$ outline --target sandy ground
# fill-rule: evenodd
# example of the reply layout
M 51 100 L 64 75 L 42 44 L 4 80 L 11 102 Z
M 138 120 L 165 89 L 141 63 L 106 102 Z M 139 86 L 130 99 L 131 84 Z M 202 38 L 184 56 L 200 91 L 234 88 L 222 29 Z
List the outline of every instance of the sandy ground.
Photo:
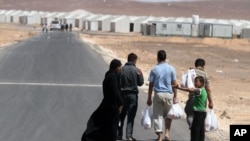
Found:
M 17 43 L 21 41 L 37 34 L 37 31 L 33 30 L 33 27 L 31 26 L 21 26 L 18 24 L 5 24 L 1 23 L 0 26 L 0 49 L 1 49 L 6 46 L 10 44 Z
M 248 94 L 250 90 L 250 77 L 249 73 L 250 67 L 250 40 L 205 38 L 204 39 L 173 37 L 148 37 L 137 35 L 126 36 L 100 35 L 95 35 L 83 34 L 82 39 L 89 42 L 95 50 L 102 54 L 107 63 L 113 58 L 118 58 L 125 62 L 127 54 L 131 52 L 138 54 L 139 58 L 138 65 L 143 71 L 146 81 L 150 70 L 156 63 L 156 54 L 158 50 L 163 49 L 167 51 L 169 63 L 173 65 L 176 69 L 178 79 L 180 83 L 181 74 L 186 71 L 189 67 L 193 66 L 194 60 L 199 57 L 206 59 L 207 64 L 205 69 L 211 78 L 211 84 L 214 103 L 214 108 L 219 120 L 219 130 L 207 134 L 212 141 L 216 141 L 229 140 L 229 124 L 250 124 L 250 111 L 247 107 L 250 103 L 250 98 Z M 49 11 L 62 11 L 67 12 L 79 9 L 84 9 L 93 13 L 100 14 L 119 14 L 143 16 L 185 17 L 191 17 L 193 14 L 198 15 L 202 18 L 242 19 L 250 20 L 250 16 L 249 12 L 250 0 L 207 0 L 195 2 L 161 3 L 140 3 L 127 0 L 45 0 L 41 1 L 27 0 L 0 0 L 0 9 L 11 9 Z M 0 50 L 10 43 L 16 43 L 36 34 L 36 30 L 33 32 L 32 28 L 22 27 L 18 25 L 12 25 L 0 24 Z M 184 106 L 188 95 L 184 92 L 178 91 L 180 103 Z M 147 93 L 147 87 L 145 84 L 142 89 Z
M 171 37 L 147 37 L 139 35 L 121 36 L 93 35 L 84 34 L 82 36 L 83 40 L 90 43 L 94 49 L 103 54 L 105 60 L 108 62 L 113 58 L 117 58 L 122 60 L 124 65 L 128 53 L 134 52 L 139 56 L 139 60 L 137 66 L 142 69 L 145 77 L 145 81 L 146 83 L 150 70 L 156 65 L 156 54 L 158 50 L 162 49 L 166 50 L 168 57 L 168 62 L 175 67 L 177 74 L 178 81 L 180 84 L 182 73 L 194 65 L 194 60 L 200 57 L 206 59 L 206 65 L 205 69 L 210 76 L 214 105 L 214 109 L 219 121 L 219 129 L 214 132 L 207 132 L 206 135 L 213 141 L 229 140 L 229 124 L 250 124 L 250 111 L 245 107 L 250 104 L 249 90 L 250 78 L 249 74 L 250 66 L 250 58 L 249 54 L 250 50 L 250 41 L 246 40 L 232 39 L 227 39 L 207 38 L 203 39 L 193 38 Z M 178 90 L 178 95 L 180 103 L 184 107 L 187 97 L 187 93 Z M 142 88 L 147 94 L 147 86 L 146 84 Z
M 214 103 L 214 109 L 219 121 L 219 129 L 214 132 L 207 132 L 208 137 L 213 141 L 229 140 L 229 124 L 250 124 L 250 111 L 246 108 L 250 103 L 249 90 L 250 92 L 250 77 L 249 73 L 250 67 L 250 58 L 249 54 L 250 50 L 250 40 L 231 39 L 203 38 L 205 39 L 174 37 L 147 37 L 136 34 L 124 35 L 105 34 L 101 35 L 95 34 L 85 34 L 87 33 L 81 35 L 82 39 L 90 44 L 92 48 L 102 55 L 108 64 L 112 58 L 117 58 L 123 61 L 123 65 L 126 61 L 127 54 L 133 52 L 137 54 L 139 58 L 137 66 L 142 69 L 145 77 L 145 82 L 147 82 L 149 71 L 156 65 L 156 54 L 158 50 L 162 49 L 166 50 L 168 57 L 168 62 L 175 67 L 177 74 L 178 82 L 180 82 L 181 74 L 186 71 L 190 67 L 192 67 L 195 59 L 199 57 L 206 59 L 206 65 L 205 69 L 210 76 L 211 80 L 211 85 Z M 11 43 L 15 43 L 30 37 L 36 34 L 38 30 L 25 26 L 0 24 L 0 49 Z M 187 98 L 187 93 L 178 90 L 179 101 L 183 107 Z M 147 87 L 146 83 L 141 90 L 147 93 Z

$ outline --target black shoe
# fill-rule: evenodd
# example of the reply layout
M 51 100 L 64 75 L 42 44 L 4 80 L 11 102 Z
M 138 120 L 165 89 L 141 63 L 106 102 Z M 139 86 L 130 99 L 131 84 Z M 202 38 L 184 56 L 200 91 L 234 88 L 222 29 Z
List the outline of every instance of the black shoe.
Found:
M 118 136 L 117 135 L 116 140 L 123 140 L 122 137 L 123 136 Z
M 136 141 L 136 139 L 132 137 L 127 137 L 127 141 Z

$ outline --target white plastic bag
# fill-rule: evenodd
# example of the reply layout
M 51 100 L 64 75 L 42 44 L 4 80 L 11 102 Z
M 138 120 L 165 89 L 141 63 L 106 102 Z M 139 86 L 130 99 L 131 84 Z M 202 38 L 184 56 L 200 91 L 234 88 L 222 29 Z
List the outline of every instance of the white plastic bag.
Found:
M 194 69 L 190 69 L 188 72 L 187 79 L 187 87 L 190 88 L 194 88 L 194 80 L 196 76 L 195 70 Z
M 187 87 L 187 73 L 183 73 L 182 75 L 181 86 L 182 87 Z
M 167 115 L 168 118 L 173 119 L 181 119 L 184 115 L 184 111 L 181 106 L 177 103 L 175 104 L 173 104 Z
M 218 127 L 218 123 L 217 118 L 215 114 L 213 109 L 209 109 L 207 112 L 206 118 L 205 121 L 205 131 L 209 132 L 207 131 L 213 131 L 217 129 Z
M 141 125 L 144 129 L 150 129 L 152 126 L 152 116 L 151 107 L 147 107 L 147 108 L 142 110 L 142 114 Z
M 195 70 L 194 69 L 190 69 L 186 72 L 188 73 L 182 74 L 182 78 L 181 87 L 194 88 L 194 80 L 196 76 Z

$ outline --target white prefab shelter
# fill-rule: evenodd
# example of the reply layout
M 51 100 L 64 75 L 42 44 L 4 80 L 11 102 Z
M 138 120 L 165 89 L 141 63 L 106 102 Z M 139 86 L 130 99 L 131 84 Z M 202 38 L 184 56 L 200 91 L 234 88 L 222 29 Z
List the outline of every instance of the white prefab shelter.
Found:
M 31 11 L 31 13 L 30 11 L 28 15 L 26 15 L 27 17 L 27 24 L 40 24 L 41 20 L 41 16 L 38 11 Z
M 115 19 L 111 21 L 111 32 L 116 32 L 125 33 L 129 33 L 130 31 L 130 21 L 129 17 L 125 16 L 122 16 L 118 17 Z
M 71 23 L 73 27 L 79 27 L 77 28 L 81 27 L 82 29 L 82 18 L 86 17 L 88 15 L 93 14 L 85 10 L 79 9 L 77 10 L 73 10 L 75 11 L 69 12 L 66 16 L 65 14 L 65 18 L 64 22 L 69 24 Z
M 147 23 L 144 27 L 145 27 L 145 33 L 144 31 L 143 35 L 155 36 L 156 34 L 156 24 L 154 23 L 149 23 L 151 22 Z
M 60 22 L 60 23 L 64 23 L 65 16 L 68 15 L 64 12 L 59 12 L 54 15 L 54 20 L 56 20 Z
M 242 29 L 241 38 L 246 39 L 250 39 L 250 26 L 247 28 Z
M 213 27 L 212 37 L 216 37 L 227 38 L 232 38 L 233 36 L 233 25 L 225 24 L 214 24 Z
M 5 22 L 7 23 L 11 23 L 12 19 L 11 18 L 13 13 L 17 11 L 15 10 L 9 10 L 9 11 L 5 13 Z
M 79 15 L 81 16 L 77 16 L 75 19 L 75 25 L 73 25 L 77 28 L 82 29 L 83 27 L 83 19 L 88 16 L 90 15 Z
M 88 24 L 88 30 L 93 31 L 98 31 L 98 21 L 96 20 L 92 20 L 94 21 L 89 21 Z
M 71 12 L 69 12 L 69 14 L 78 15 L 89 15 L 93 13 L 90 12 L 85 10 L 79 9 Z
M 167 21 L 163 22 L 155 21 L 156 22 L 152 22 L 156 25 L 156 30 L 155 35 L 162 36 L 191 36 L 192 34 L 192 25 L 191 23 L 175 22 L 169 22 Z
M 87 29 L 91 31 L 98 31 L 99 29 L 99 20 L 97 19 L 101 19 L 99 18 L 103 17 L 103 15 L 99 16 L 97 16 L 88 20 L 88 28 Z
M 152 21 L 156 21 L 162 19 L 158 17 L 147 17 L 146 19 L 142 21 L 140 26 L 141 26 L 140 30 L 141 29 L 140 33 L 141 31 L 142 35 L 152 35 L 150 34 L 151 32 L 150 31 L 152 30 L 149 30 L 151 25 L 152 24 L 148 22 Z M 154 33 L 155 35 L 155 32 Z
M 0 22 L 4 22 L 5 24 L 6 18 L 5 14 L 9 11 L 3 10 L 1 10 L 0 13 Z
M 91 28 L 90 21 L 93 20 L 97 19 L 98 18 L 102 16 L 100 15 L 92 15 L 85 17 L 83 20 L 83 25 L 82 29 L 85 30 L 90 30 Z M 94 30 L 95 26 L 96 23 L 93 23 L 92 27 Z
M 10 18 L 10 22 L 13 23 L 19 23 L 19 18 L 22 14 L 22 12 L 23 11 L 20 10 L 16 11 L 10 15 L 11 17 Z
M 27 24 L 28 20 L 27 16 L 29 13 L 29 11 L 24 11 L 23 10 L 22 15 L 20 15 L 19 19 L 19 23 L 22 24 Z
M 173 22 L 174 20 L 174 18 L 170 17 L 171 18 L 159 17 L 155 17 L 157 18 L 153 18 L 153 20 L 150 20 L 148 19 L 146 24 L 142 24 L 142 34 L 145 35 L 155 36 L 156 34 L 156 23 L 154 22 L 159 22 L 159 23 L 168 21 L 169 23 L 170 21 Z
M 40 22 L 41 26 L 42 25 L 47 23 L 47 17 L 46 16 L 50 13 L 48 12 L 40 12 L 41 17 Z
M 20 17 L 19 18 L 19 22 L 22 24 L 40 24 L 41 22 L 41 16 L 38 11 L 24 11 Z
M 111 15 L 105 15 L 101 17 L 95 20 L 98 21 L 98 30 L 101 31 L 110 31 L 111 29 L 111 22 L 115 17 Z
M 57 19 L 56 18 L 55 16 L 59 13 L 55 12 L 51 12 L 53 13 L 47 13 L 47 16 L 46 14 L 43 21 L 45 21 L 45 23 L 49 24 L 53 21 Z
M 223 24 L 209 23 L 211 24 L 207 23 L 200 23 L 199 26 L 199 36 L 202 37 L 211 37 L 228 38 L 232 38 L 233 36 L 233 25 L 227 24 Z
M 146 17 L 130 17 L 130 32 L 139 32 L 137 33 L 141 32 L 141 23 L 146 19 L 148 18 Z
M 75 24 L 75 19 L 80 15 L 78 15 L 74 13 L 72 14 L 70 14 L 66 15 L 64 19 L 64 23 L 68 24 L 72 24 L 73 28 Z
M 250 21 L 240 20 L 230 20 L 230 24 L 234 25 L 233 26 L 233 35 L 236 36 L 240 36 L 242 34 L 242 30 L 248 28 L 250 25 Z
M 5 22 L 5 16 L 6 10 L 0 10 L 0 23 Z
M 3 10 L 2 12 L 1 10 L 0 17 L 0 22 L 1 22 L 5 23 L 10 21 L 10 17 L 11 13 L 15 12 L 15 10 Z

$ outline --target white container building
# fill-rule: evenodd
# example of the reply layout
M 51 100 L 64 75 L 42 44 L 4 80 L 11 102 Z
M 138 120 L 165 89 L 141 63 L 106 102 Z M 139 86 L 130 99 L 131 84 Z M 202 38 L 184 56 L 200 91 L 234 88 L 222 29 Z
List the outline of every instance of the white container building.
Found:
M 56 20 L 56 15 L 59 13 L 57 12 L 50 12 L 46 14 L 43 21 L 45 21 L 46 24 L 47 22 L 48 26 L 52 21 Z
M 155 34 L 157 36 L 191 36 L 192 34 L 192 22 L 185 21 L 185 19 L 165 19 L 165 21 L 152 21 L 153 24 L 155 24 L 155 29 L 156 27 Z
M 146 21 L 147 17 L 130 17 L 130 32 L 137 32 L 137 33 L 141 32 L 141 24 L 145 19 Z
M 5 10 L 1 10 L 0 13 L 0 24 L 1 22 L 4 23 L 6 22 L 6 18 L 5 14 L 9 11 Z
M 116 16 L 109 15 L 106 15 L 102 16 L 95 20 L 98 22 L 98 30 L 101 31 L 107 31 L 107 32 L 111 31 L 111 22 L 115 17 Z
M 82 29 L 83 27 L 83 19 L 89 16 L 90 15 L 80 15 L 76 17 L 75 20 L 75 25 L 73 25 L 77 28 Z
M 225 24 L 211 23 L 200 23 L 199 26 L 199 36 L 202 37 L 211 37 L 228 38 L 232 38 L 233 36 L 233 25 L 229 24 Z
M 96 26 L 98 27 L 96 24 L 98 23 L 92 23 L 94 24 L 90 25 L 90 21 L 93 20 L 97 19 L 101 17 L 101 15 L 89 15 L 91 16 L 84 17 L 83 21 L 83 25 L 82 29 L 85 30 L 92 30 L 90 29 L 95 30 Z
M 150 34 L 151 32 L 152 23 L 149 22 L 152 21 L 157 21 L 161 19 L 161 17 L 155 17 L 149 16 L 151 17 L 148 17 L 144 20 L 142 21 L 140 25 L 142 27 L 140 29 L 142 30 L 140 31 L 142 34 L 143 35 L 152 35 Z M 154 33 L 155 35 L 155 31 L 154 29 Z
M 129 33 L 130 31 L 130 20 L 128 16 L 120 16 L 115 19 L 111 21 L 111 32 L 125 33 Z
M 250 39 L 250 25 L 249 27 L 243 28 L 241 34 L 241 38 L 246 39 Z
M 33 11 L 29 12 L 29 14 L 27 16 L 27 24 L 40 24 L 41 20 L 41 16 L 38 11 Z
M 12 14 L 16 12 L 16 10 L 9 10 L 9 11 L 5 13 L 5 22 L 7 23 L 11 23 L 12 19 Z
M 11 14 L 10 21 L 12 23 L 19 23 L 19 18 L 22 14 L 22 11 L 20 10 L 16 11 L 15 12 Z

